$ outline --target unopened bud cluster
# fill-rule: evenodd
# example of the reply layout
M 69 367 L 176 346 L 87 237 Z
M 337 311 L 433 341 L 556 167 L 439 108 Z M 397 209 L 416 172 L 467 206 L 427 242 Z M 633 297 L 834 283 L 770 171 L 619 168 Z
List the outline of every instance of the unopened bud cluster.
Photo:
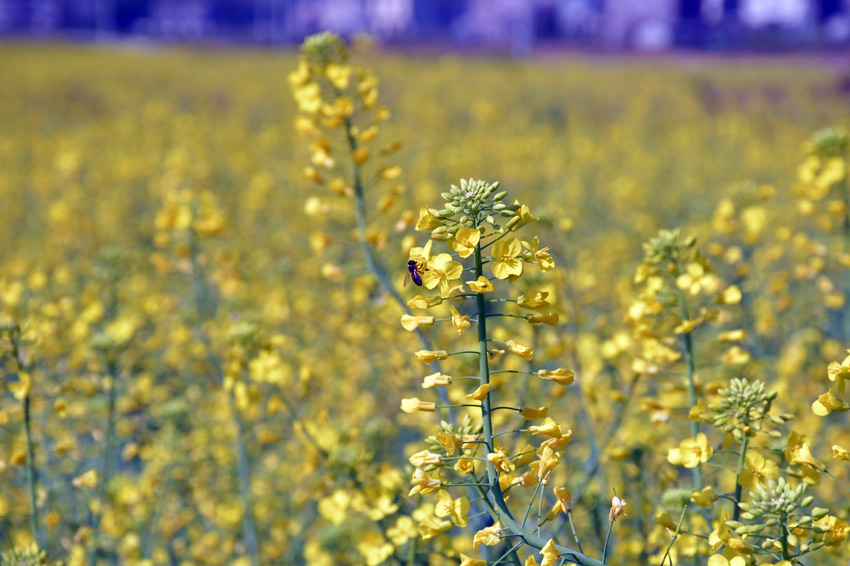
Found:
M 39 549 L 37 545 L 34 543 L 26 549 L 16 548 L 0 554 L 0 566 L 45 566 L 47 563 L 47 552 Z
M 768 417 L 775 424 L 780 425 L 791 419 L 791 415 L 769 416 L 772 402 L 777 396 L 777 391 L 765 392 L 765 382 L 758 380 L 751 382 L 744 378 L 733 378 L 728 388 L 720 390 L 720 401 L 711 407 L 713 414 L 707 422 L 733 435 L 739 440 L 745 435 L 750 437 L 761 429 L 761 423 Z
M 836 127 L 822 129 L 815 133 L 811 138 L 807 144 L 808 153 L 822 159 L 827 159 L 846 156 L 850 147 L 850 135 L 844 128 Z
M 510 205 L 502 202 L 507 195 L 506 191 L 497 191 L 499 187 L 499 182 L 489 183 L 483 180 L 461 179 L 460 186 L 451 185 L 450 191 L 441 194 L 445 202 L 445 207 L 437 212 L 435 216 L 442 219 L 455 219 L 457 224 L 437 228 L 432 234 L 439 240 L 445 234 L 454 235 L 460 226 L 476 228 L 486 223 L 499 231 L 511 229 L 519 223 L 520 218 L 515 215 L 522 207 L 518 204 Z M 502 229 L 496 222 L 496 216 L 512 218 Z
M 661 230 L 656 237 L 654 237 L 644 244 L 645 256 L 645 262 L 660 267 L 665 267 L 665 264 L 676 264 L 689 259 L 695 249 L 696 239 L 692 236 L 685 238 L 681 238 L 679 229 L 673 230 Z
M 811 505 L 813 501 L 813 496 L 804 496 L 808 486 L 802 482 L 794 489 L 783 477 L 776 480 L 770 479 L 766 485 L 760 483 L 756 485 L 756 490 L 749 492 L 751 503 L 739 503 L 739 507 L 745 512 L 740 515 L 742 519 L 749 520 L 774 517 L 772 518 L 790 517 L 797 509 Z
M 335 34 L 328 32 L 324 32 L 307 37 L 302 47 L 302 51 L 311 66 L 322 69 L 332 64 L 344 64 L 348 58 L 348 52 L 344 42 L 340 37 Z

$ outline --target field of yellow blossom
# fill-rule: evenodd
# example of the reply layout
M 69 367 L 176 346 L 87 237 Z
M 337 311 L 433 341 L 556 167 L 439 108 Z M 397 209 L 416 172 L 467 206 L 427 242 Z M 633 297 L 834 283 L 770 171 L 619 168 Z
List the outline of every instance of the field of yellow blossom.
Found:
M 623 58 L 582 56 L 529 60 L 398 55 L 324 34 L 307 39 L 300 53 L 14 44 L 0 44 L 0 471 L 0 565 L 359 566 L 841 565 L 850 560 L 850 432 L 846 384 L 850 377 L 850 155 L 848 75 L 835 62 L 806 59 Z

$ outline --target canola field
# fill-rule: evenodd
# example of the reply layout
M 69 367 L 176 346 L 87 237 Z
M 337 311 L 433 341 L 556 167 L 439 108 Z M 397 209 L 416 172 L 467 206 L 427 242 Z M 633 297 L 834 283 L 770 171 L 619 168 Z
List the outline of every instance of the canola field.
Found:
M 167 48 L 0 44 L 0 443 L 0 565 L 351 566 L 841 565 L 850 560 L 850 434 L 846 382 L 850 377 L 850 135 L 850 78 L 836 63 L 808 58 L 623 58 L 575 55 L 527 60 L 399 55 L 322 34 L 291 53 Z

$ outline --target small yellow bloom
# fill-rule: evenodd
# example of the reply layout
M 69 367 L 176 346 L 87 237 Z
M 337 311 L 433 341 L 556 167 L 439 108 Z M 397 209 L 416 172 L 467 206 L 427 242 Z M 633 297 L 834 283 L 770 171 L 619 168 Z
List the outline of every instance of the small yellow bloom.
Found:
M 452 377 L 448 375 L 445 375 L 439 372 L 435 373 L 427 376 L 426 375 L 423 381 L 422 388 L 431 388 L 440 385 L 447 385 L 451 383 Z
M 401 404 L 401 409 L 406 413 L 412 413 L 420 411 L 425 412 L 433 412 L 437 409 L 435 403 L 422 401 L 417 398 L 409 398 L 407 399 L 402 399 Z
M 473 393 L 466 395 L 466 399 L 477 401 L 482 401 L 486 398 L 488 393 L 493 388 L 493 384 L 481 384 Z
M 837 397 L 832 387 L 827 392 L 819 396 L 818 399 L 813 402 L 812 407 L 813 412 L 819 416 L 825 416 L 833 412 L 845 412 L 850 410 L 850 405 L 845 401 Z
M 470 503 L 466 497 L 462 497 L 458 499 L 453 499 L 447 491 L 441 490 L 438 494 L 439 501 L 435 507 L 435 515 L 440 518 L 449 517 L 453 524 L 460 527 L 466 527 L 468 524 L 468 514 L 470 507 Z
M 825 469 L 825 465 L 814 457 L 811 451 L 810 444 L 810 439 L 805 435 L 792 431 L 788 438 L 785 454 L 787 461 L 791 464 L 804 464 L 809 466 L 818 472 L 823 472 Z
M 316 114 L 322 108 L 323 102 L 321 96 L 321 90 L 319 85 L 314 82 L 307 82 L 294 89 L 293 96 L 299 108 L 299 111 L 309 114 Z
M 556 325 L 559 321 L 559 314 L 551 312 L 545 315 L 537 314 L 527 316 L 526 319 L 529 323 L 543 323 L 552 326 Z
M 499 279 L 506 279 L 512 275 L 517 276 L 521 274 L 523 269 L 522 261 L 516 257 L 521 253 L 522 247 L 518 239 L 512 237 L 499 240 L 493 245 L 492 256 L 495 260 L 491 266 L 492 271 L 495 277 Z
M 746 339 L 746 331 L 742 329 L 728 331 L 721 333 L 718 337 L 718 341 L 723 342 L 738 342 L 742 341 Z
M 549 417 L 546 417 L 544 421 L 541 425 L 528 427 L 528 432 L 531 434 L 542 434 L 553 437 L 560 437 L 562 434 L 562 430 L 556 421 Z
M 438 296 L 434 297 L 424 297 L 421 295 L 417 295 L 407 302 L 408 306 L 413 309 L 426 309 L 435 306 L 442 304 L 442 298 Z
M 748 363 L 751 357 L 749 351 L 736 345 L 730 348 L 722 354 L 721 360 L 726 365 L 739 365 Z
M 426 269 L 422 274 L 423 285 L 428 289 L 432 289 L 439 286 L 441 293 L 446 294 L 449 289 L 449 281 L 455 280 L 460 278 L 463 272 L 463 267 L 459 262 L 452 260 L 451 255 L 443 253 L 429 259 L 426 265 Z
M 526 420 L 534 420 L 547 417 L 548 411 L 548 407 L 542 406 L 537 408 L 527 407 L 522 407 L 522 417 Z
M 536 470 L 537 479 L 545 483 L 548 482 L 548 478 L 552 470 L 556 467 L 560 460 L 560 455 L 551 448 L 546 445 L 538 455 L 538 460 L 532 463 L 531 467 Z
M 832 446 L 833 454 L 833 458 L 837 460 L 841 460 L 850 461 L 850 451 L 837 444 Z
M 692 491 L 691 497 L 692 501 L 703 508 L 710 509 L 718 498 L 718 496 L 712 485 L 699 490 Z M 673 527 L 675 530 L 675 525 Z
M 17 371 L 18 382 L 10 383 L 7 386 L 17 400 L 22 401 L 30 394 L 31 388 L 31 382 L 30 373 L 23 371 Z
M 826 545 L 834 545 L 843 541 L 850 533 L 850 524 L 846 523 L 837 517 L 828 515 L 813 523 L 816 526 L 828 529 L 825 533 L 821 534 Z
M 487 560 L 474 559 L 460 552 L 461 561 L 460 566 L 487 566 Z
M 549 252 L 549 247 L 540 249 L 538 236 L 534 236 L 533 238 L 525 238 L 521 241 L 523 246 L 529 250 L 525 258 L 537 263 L 541 272 L 547 272 L 555 268 L 555 261 Z
M 571 491 L 564 487 L 558 486 L 560 487 L 555 487 L 554 492 L 557 499 L 554 508 L 558 510 L 558 512 L 567 513 L 571 511 L 572 507 L 572 495 Z
M 561 385 L 568 385 L 574 382 L 575 375 L 573 371 L 562 368 L 559 368 L 554 370 L 547 370 L 543 369 L 538 371 L 538 376 L 542 379 L 555 382 Z
M 75 487 L 85 487 L 93 489 L 97 486 L 99 477 L 97 470 L 90 470 L 77 477 L 72 480 L 72 485 Z
M 503 448 L 499 448 L 497 452 L 487 454 L 487 461 L 494 464 L 498 473 L 509 473 L 515 471 L 515 465 Z
M 827 369 L 828 379 L 836 383 L 836 392 L 839 394 L 844 394 L 846 380 L 850 379 L 850 356 L 847 356 L 840 364 L 837 362 L 831 362 Z
M 477 229 L 470 228 L 465 226 L 460 226 L 450 243 L 451 248 L 462 258 L 468 257 L 473 253 L 480 241 L 481 232 Z
M 409 496 L 419 493 L 423 495 L 428 495 L 441 488 L 442 484 L 441 480 L 439 478 L 431 476 L 422 470 L 417 468 L 414 472 L 413 478 L 411 479 L 410 484 L 414 486 L 410 491 Z
M 450 521 L 438 521 L 435 519 L 431 519 L 425 522 L 424 522 L 419 525 L 419 531 L 423 540 L 429 540 L 451 529 L 453 526 Z
M 705 463 L 713 454 L 713 447 L 709 445 L 705 433 L 699 433 L 695 439 L 686 439 L 681 442 L 678 448 L 671 449 L 668 455 L 668 461 L 672 464 L 677 465 L 681 465 L 687 468 L 695 468 L 701 463 Z
M 753 451 L 749 451 L 746 456 L 744 469 L 742 471 L 739 478 L 739 483 L 744 487 L 751 491 L 755 490 L 758 483 L 766 484 L 769 479 L 777 478 L 779 472 L 778 467 L 772 460 L 765 459 L 760 453 Z
M 728 558 L 722 554 L 715 554 L 710 556 L 708 562 L 708 566 L 745 566 L 748 564 L 745 558 L 739 555 Z
M 573 433 L 571 428 L 564 433 L 560 435 L 550 438 L 542 442 L 540 446 L 548 446 L 554 450 L 557 450 L 562 448 L 571 442 L 573 438 Z
M 378 172 L 378 177 L 383 180 L 392 180 L 396 179 L 400 176 L 402 171 L 400 166 L 386 166 L 381 168 Z
M 352 157 L 353 161 L 359 165 L 361 165 L 366 162 L 366 161 L 370 155 L 370 150 L 367 148 L 359 148 L 352 153 Z
M 451 314 L 452 323 L 459 335 L 465 330 L 471 326 L 470 319 L 470 315 L 461 315 L 454 305 L 450 305 L 449 307 Z
M 733 285 L 726 288 L 722 293 L 718 300 L 721 304 L 735 305 L 739 304 L 742 299 L 742 294 L 739 287 Z
M 474 534 L 473 547 L 476 549 L 482 545 L 491 546 L 496 546 L 501 541 L 499 534 L 501 530 L 500 522 L 496 522 L 491 526 L 483 529 Z
M 560 554 L 555 546 L 554 540 L 550 539 L 540 552 L 542 559 L 541 566 L 554 566 L 559 562 Z
M 551 306 L 551 305 L 547 300 L 549 293 L 548 291 L 539 291 L 532 293 L 528 293 L 517 298 L 517 302 L 518 306 L 528 309 L 537 310 Z
M 522 225 L 538 221 L 539 219 L 531 214 L 529 207 L 526 205 L 521 205 L 519 210 L 516 212 L 516 216 L 520 218 L 520 222 Z M 517 201 L 515 204 L 519 204 Z
M 436 216 L 437 211 L 436 209 L 432 209 L 426 206 L 422 206 L 419 211 L 419 217 L 415 227 L 416 230 L 432 230 L 444 225 L 444 221 Z
M 477 280 L 473 281 L 466 281 L 466 283 L 470 288 L 473 292 L 480 293 L 492 292 L 495 288 L 490 280 L 482 275 Z
M 421 350 L 414 353 L 417 360 L 424 362 L 422 363 L 430 364 L 437 360 L 444 360 L 448 358 L 448 353 L 444 350 L 433 351 L 425 350 Z
M 421 326 L 430 326 L 434 324 L 434 316 L 415 316 L 406 314 L 401 317 L 401 326 L 408 331 L 412 331 Z
M 347 88 L 349 84 L 349 79 L 351 72 L 351 67 L 346 65 L 340 65 L 332 63 L 325 66 L 325 75 L 336 88 L 341 90 Z
M 429 450 L 424 450 L 410 456 L 409 460 L 412 465 L 418 468 L 428 465 L 437 465 L 442 462 L 440 454 L 431 453 Z
M 510 351 L 519 356 L 529 362 L 533 357 L 533 350 L 526 346 L 519 344 L 512 340 L 506 341 L 506 346 Z
M 614 522 L 621 516 L 628 516 L 625 512 L 626 500 L 615 496 L 612 499 L 611 509 L 609 511 L 609 521 Z

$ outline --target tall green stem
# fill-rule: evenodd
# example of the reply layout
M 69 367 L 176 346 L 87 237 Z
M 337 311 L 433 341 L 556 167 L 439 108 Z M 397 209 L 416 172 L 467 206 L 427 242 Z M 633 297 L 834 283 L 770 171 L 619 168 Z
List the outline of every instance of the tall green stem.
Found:
M 689 405 L 689 409 L 697 406 L 697 397 L 695 381 L 695 360 L 692 336 L 692 332 L 686 332 L 683 337 L 687 370 L 687 378 Z M 679 295 L 681 306 L 682 317 L 684 321 L 690 320 L 690 315 L 685 294 L 681 289 Z M 698 464 L 692 471 L 694 486 L 696 490 L 701 490 L 703 486 L 701 469 Z M 696 439 L 700 431 L 699 422 L 690 420 L 691 437 Z
M 236 439 L 235 446 L 237 454 L 237 469 L 240 497 L 243 508 L 243 528 L 245 536 L 245 542 L 252 566 L 260 566 L 259 553 L 259 545 L 251 496 L 251 476 L 249 459 L 244 439 L 246 433 L 243 419 L 232 394 L 230 396 L 231 409 L 236 427 Z
M 354 193 L 358 239 L 362 254 L 369 270 L 374 274 L 382 288 L 396 301 L 406 314 L 411 314 L 411 310 L 393 285 L 385 268 L 377 260 L 367 239 L 367 220 L 363 181 L 360 166 L 356 161 L 352 160 Z M 352 153 L 358 149 L 358 145 L 353 133 L 351 120 L 347 117 L 344 124 L 347 142 Z M 429 339 L 418 327 L 415 331 L 425 349 L 432 350 Z M 448 394 L 443 388 L 438 388 L 437 393 L 443 405 L 449 404 Z M 454 412 L 449 411 L 449 420 L 456 425 Z
M 92 515 L 92 522 L 91 549 L 88 555 L 88 565 L 96 566 L 99 547 L 98 538 L 106 495 L 106 490 L 111 474 L 110 464 L 112 459 L 111 455 L 115 425 L 115 409 L 117 393 L 117 368 L 114 361 L 107 361 L 108 373 L 111 379 L 108 395 L 107 417 L 106 428 L 98 489 L 98 507 Z
M 741 475 L 745 464 L 745 460 L 748 446 L 749 436 L 744 434 L 740 450 L 737 469 L 734 507 L 733 514 L 733 520 L 738 521 L 740 514 L 739 503 L 741 502 L 743 486 L 741 484 Z M 745 421 L 744 425 L 748 425 L 748 421 Z
M 27 469 L 27 481 L 31 507 L 30 520 L 30 526 L 33 538 L 40 548 L 44 548 L 44 542 L 40 534 L 38 515 L 38 507 L 36 490 L 37 482 L 34 454 L 34 446 L 31 428 L 31 398 L 28 392 L 23 401 L 24 420 L 26 439 Z
M 508 507 L 499 484 L 498 474 L 493 463 L 488 460 L 486 464 L 488 482 L 490 486 L 489 492 L 492 496 L 492 508 L 499 521 L 528 545 L 538 550 L 542 549 L 548 542 L 526 530 L 513 516 Z M 481 385 L 490 384 L 487 351 L 486 307 L 483 293 L 476 293 L 479 367 Z M 493 431 L 491 413 L 490 393 L 481 403 L 484 442 L 488 452 L 494 452 Z M 604 562 L 589 557 L 579 552 L 561 546 L 555 545 L 564 560 L 575 563 L 581 566 L 604 566 Z M 474 255 L 475 263 L 475 278 L 483 276 L 483 266 L 480 243 L 476 246 Z
M 245 541 L 252 566 L 260 566 L 259 538 L 257 533 L 251 497 L 251 476 L 250 463 L 245 442 L 245 425 L 235 401 L 233 394 L 229 392 L 228 396 L 236 432 L 235 444 L 237 459 L 237 477 L 239 485 L 240 497 L 243 508 L 243 526 Z M 198 316 L 197 328 L 202 342 L 206 348 L 208 361 L 213 368 L 220 383 L 224 383 L 224 372 L 219 361 L 213 353 L 209 339 L 206 335 L 202 323 L 213 315 L 214 306 L 210 303 L 205 275 L 197 259 L 199 251 L 198 239 L 194 231 L 190 231 L 192 278 L 195 304 Z

